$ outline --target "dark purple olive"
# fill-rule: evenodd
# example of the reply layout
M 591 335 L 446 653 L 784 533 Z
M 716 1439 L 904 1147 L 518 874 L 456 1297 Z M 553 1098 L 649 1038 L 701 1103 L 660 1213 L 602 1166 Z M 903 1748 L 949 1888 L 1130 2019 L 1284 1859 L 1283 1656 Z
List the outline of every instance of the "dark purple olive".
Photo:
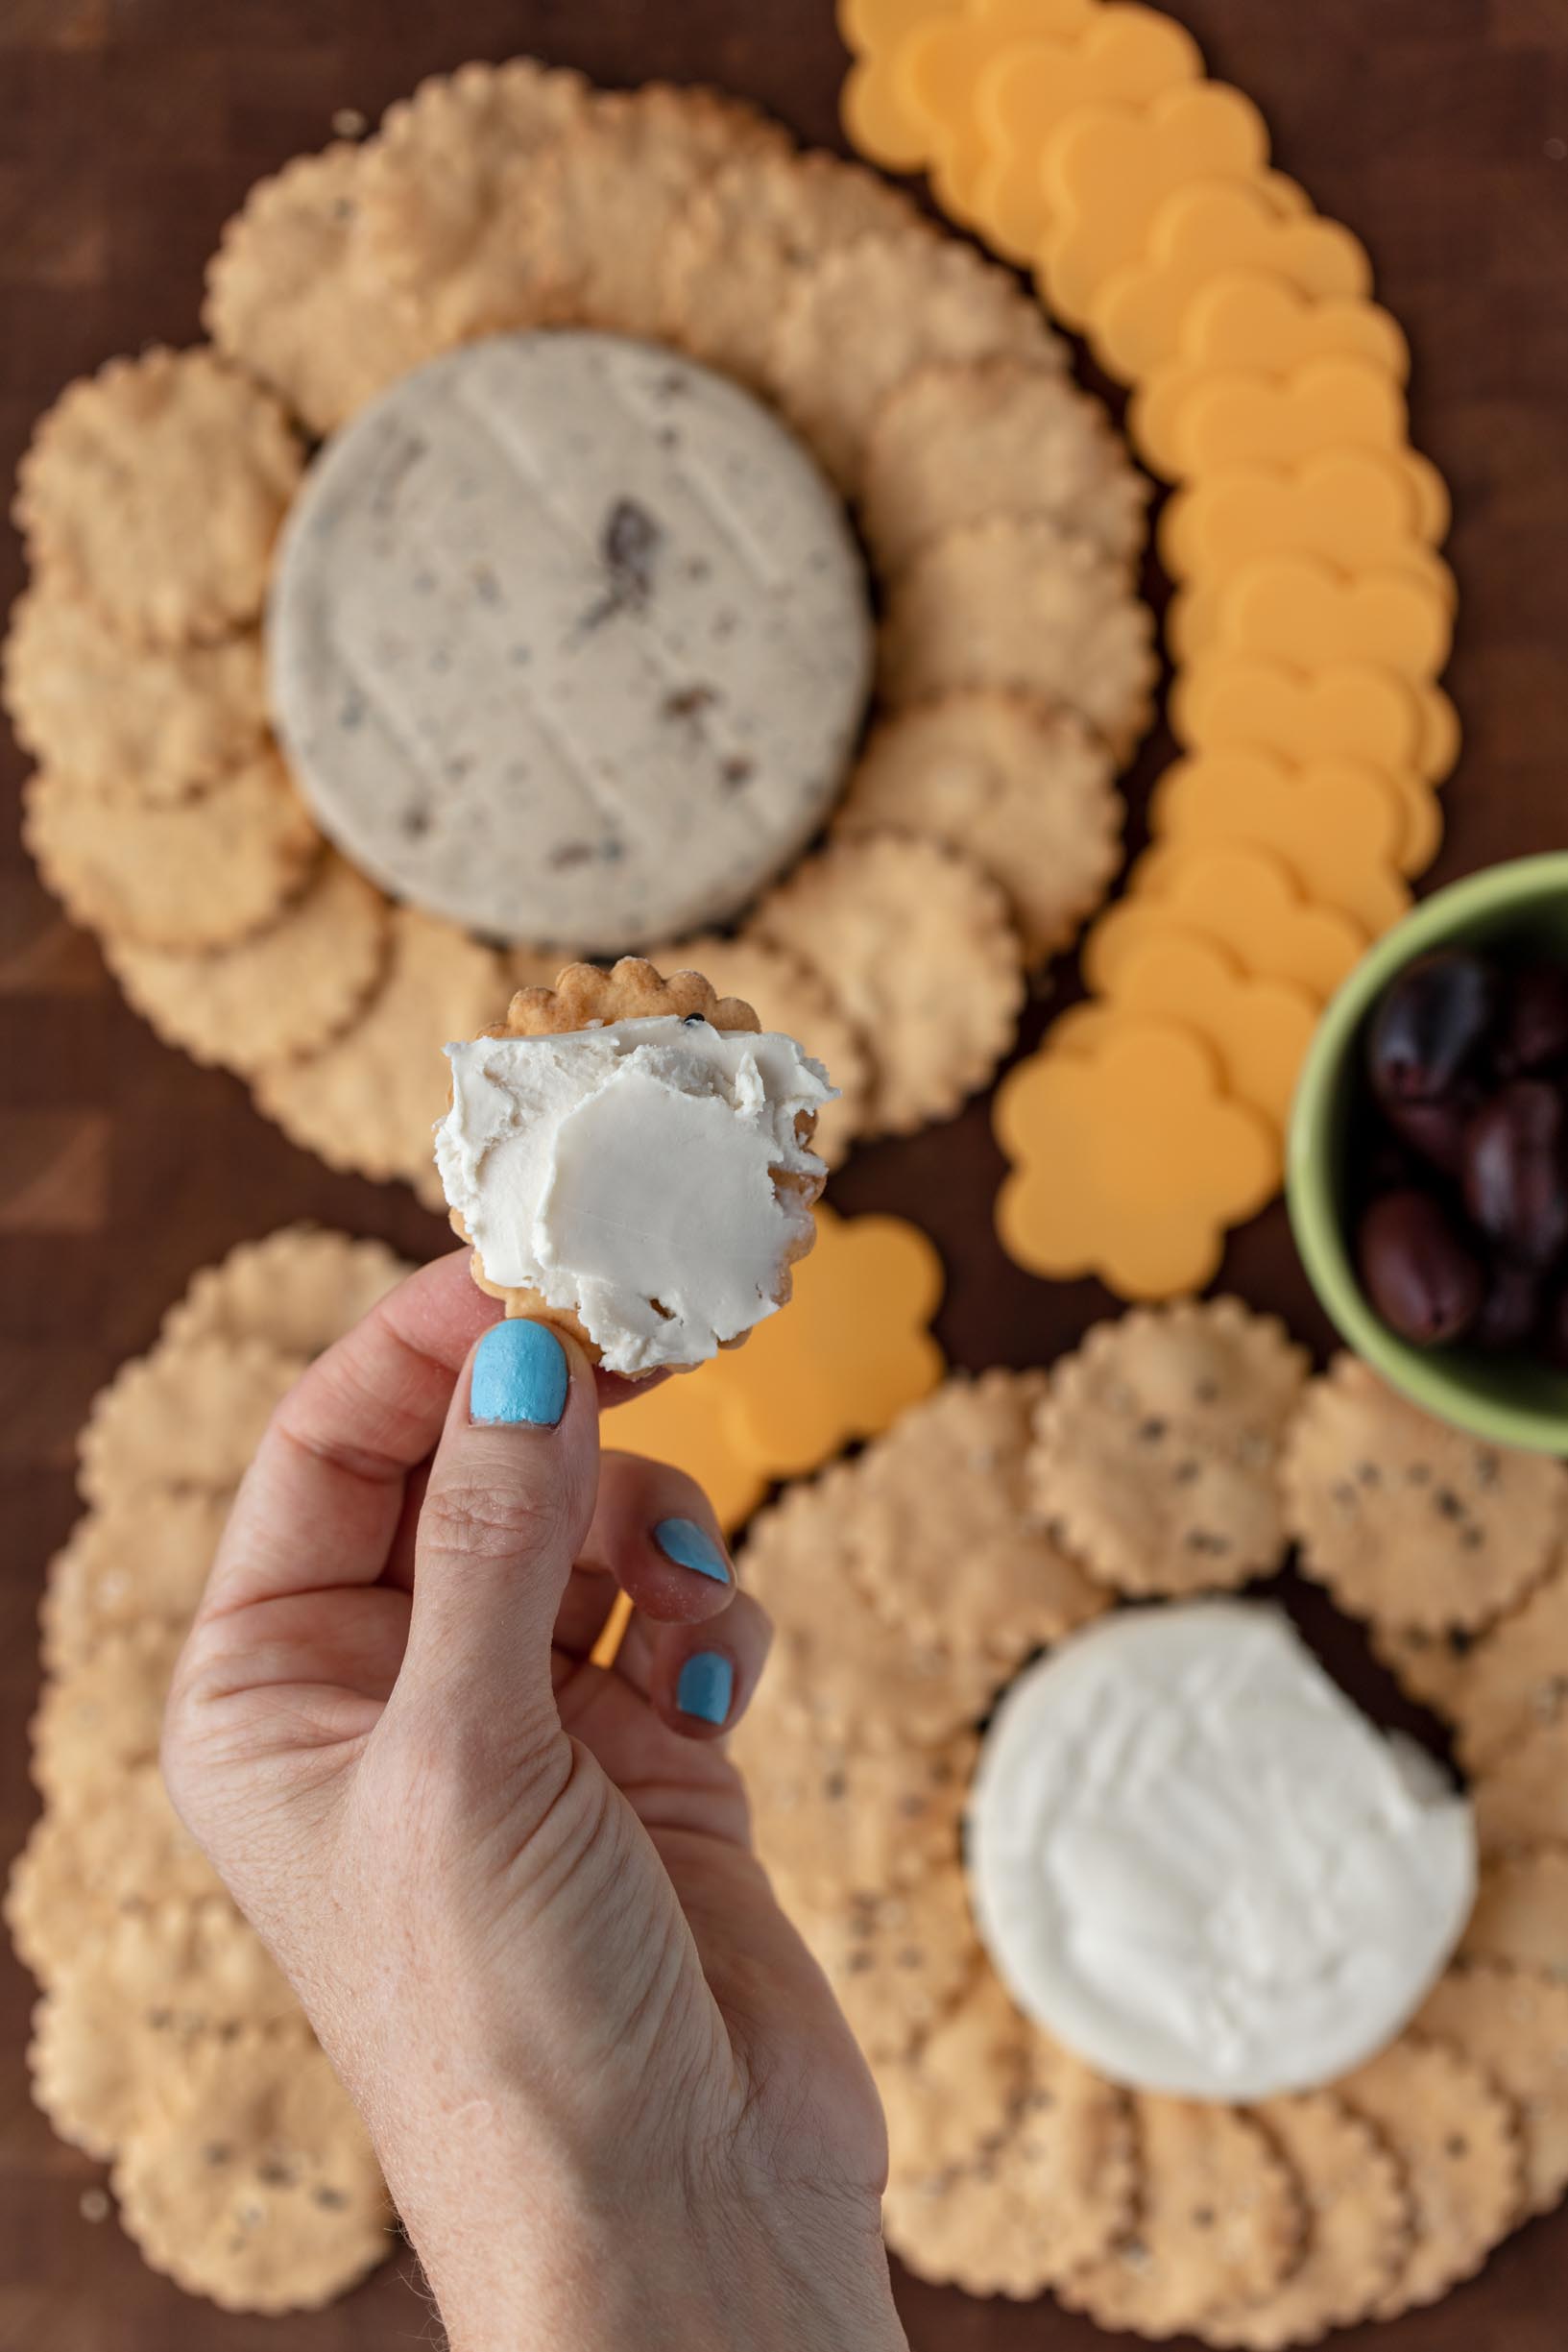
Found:
M 1485 1037 L 1497 1010 L 1499 988 L 1495 968 L 1476 955 L 1451 950 L 1419 959 L 1399 974 L 1385 992 L 1373 1015 L 1367 1048 L 1367 1066 L 1373 1089 L 1382 1102 L 1430 1101 L 1448 1092 Z
M 1568 1243 L 1568 1123 L 1562 1096 L 1555 1086 L 1536 1079 L 1517 1079 L 1503 1087 L 1474 1117 L 1467 1131 L 1463 1177 L 1466 1205 L 1475 1224 L 1508 1253 L 1538 1269 L 1553 1265 Z
M 1398 1137 L 1426 1162 L 1457 1180 L 1463 1166 L 1466 1132 L 1482 1099 L 1471 1082 L 1461 1079 L 1442 1098 L 1432 1101 L 1407 1101 L 1391 1098 L 1383 1104 L 1384 1116 Z
M 1523 1076 L 1568 1063 L 1568 967 L 1553 964 L 1536 964 L 1522 969 L 1508 982 L 1494 1048 L 1495 1066 L 1503 1078 Z
M 1504 1352 L 1523 1349 L 1532 1339 L 1542 1318 L 1542 1286 L 1537 1271 L 1502 1257 L 1489 1268 L 1483 1303 L 1465 1336 L 1472 1345 L 1492 1351 Z
M 1364 1212 L 1356 1241 L 1361 1282 L 1378 1314 L 1397 1334 L 1421 1346 L 1436 1346 L 1462 1336 L 1481 1308 L 1484 1284 L 1480 1263 L 1443 1209 L 1429 1194 L 1411 1188 L 1385 1195 Z

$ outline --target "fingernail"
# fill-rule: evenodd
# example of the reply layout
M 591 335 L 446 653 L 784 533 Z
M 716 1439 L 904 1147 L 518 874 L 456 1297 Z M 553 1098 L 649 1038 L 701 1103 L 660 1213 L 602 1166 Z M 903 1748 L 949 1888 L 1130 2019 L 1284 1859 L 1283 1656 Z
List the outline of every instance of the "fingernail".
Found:
M 569 1387 L 569 1370 L 565 1348 L 548 1325 L 523 1319 L 509 1319 L 493 1325 L 482 1338 L 474 1357 L 470 1384 L 470 1411 L 471 1423 L 555 1426 L 565 1410 Z
M 719 1653 L 698 1652 L 688 1658 L 680 1671 L 677 1686 L 677 1703 L 680 1712 L 713 1725 L 722 1725 L 728 1716 L 733 1690 L 734 1671 L 730 1659 Z
M 687 1517 L 673 1516 L 662 1520 L 653 1528 L 653 1540 L 657 1547 L 671 1564 L 724 1584 L 730 1583 L 730 1573 L 723 1550 L 698 1523 Z

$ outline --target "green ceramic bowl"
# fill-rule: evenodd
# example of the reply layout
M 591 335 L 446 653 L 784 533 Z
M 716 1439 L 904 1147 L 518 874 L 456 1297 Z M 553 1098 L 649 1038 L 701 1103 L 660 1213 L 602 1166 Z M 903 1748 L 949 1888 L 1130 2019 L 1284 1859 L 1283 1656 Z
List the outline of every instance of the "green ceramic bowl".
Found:
M 1499 865 L 1456 884 L 1425 901 L 1373 947 L 1336 994 L 1318 1027 L 1294 1096 L 1288 1148 L 1288 1200 L 1297 1247 L 1319 1300 L 1348 1345 L 1391 1384 L 1428 1411 L 1488 1442 L 1568 1455 L 1568 1375 L 1523 1357 L 1485 1355 L 1458 1346 L 1423 1351 L 1397 1338 L 1373 1311 L 1357 1280 L 1344 1220 L 1352 1118 L 1359 1091 L 1363 1029 L 1374 1004 L 1394 975 L 1413 958 L 1443 946 L 1473 945 L 1568 958 L 1568 853 L 1554 853 Z

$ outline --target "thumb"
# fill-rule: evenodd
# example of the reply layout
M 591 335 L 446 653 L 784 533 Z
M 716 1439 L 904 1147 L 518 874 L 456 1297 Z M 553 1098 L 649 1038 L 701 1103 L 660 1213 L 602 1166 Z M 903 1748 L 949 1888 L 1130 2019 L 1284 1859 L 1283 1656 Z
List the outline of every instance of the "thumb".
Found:
M 409 1640 L 395 1700 L 438 1705 L 474 1730 L 489 1722 L 506 1739 L 527 1739 L 557 1724 L 551 1679 L 551 1641 L 562 1595 L 592 1516 L 598 1479 L 597 1400 L 592 1371 L 579 1349 L 543 1322 L 519 1318 L 496 1322 L 481 1336 L 458 1377 L 418 1521 Z

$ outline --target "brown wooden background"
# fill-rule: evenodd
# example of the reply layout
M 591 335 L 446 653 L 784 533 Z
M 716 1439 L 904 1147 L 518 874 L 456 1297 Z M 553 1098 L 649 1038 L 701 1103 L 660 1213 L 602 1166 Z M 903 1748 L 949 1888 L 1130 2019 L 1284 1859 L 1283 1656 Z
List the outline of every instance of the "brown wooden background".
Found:
M 1366 239 L 1417 353 L 1417 433 L 1455 485 L 1463 628 L 1451 680 L 1469 732 L 1440 878 L 1568 838 L 1568 0 L 1174 0 L 1219 72 L 1241 83 L 1268 112 L 1281 164 Z M 0 0 L 0 474 L 9 474 L 35 415 L 66 378 L 145 340 L 193 337 L 204 258 L 252 179 L 328 136 L 340 109 L 376 114 L 428 71 L 527 48 L 616 84 L 659 75 L 721 82 L 775 109 L 806 139 L 838 145 L 834 100 L 843 60 L 823 0 Z M 119 1002 L 89 944 L 71 934 L 34 882 L 7 814 L 0 859 L 0 1860 L 19 1844 L 34 1809 L 23 1739 L 36 1679 L 34 1609 L 44 1560 L 72 1521 L 71 1441 L 90 1394 L 125 1354 L 141 1348 L 189 1272 L 240 1239 L 304 1213 L 428 1253 L 443 1230 L 399 1193 L 331 1176 L 254 1116 L 240 1086 L 162 1049 Z M 430 2339 L 427 2309 L 405 2285 L 406 2261 L 327 2314 L 282 2322 L 227 2318 L 154 2278 L 113 2224 L 89 2225 L 80 2200 L 99 2170 L 57 2142 L 29 2104 L 21 2061 L 32 1983 L 0 1953 L 0 2352 L 346 2352 Z M 944 1247 L 952 1278 L 942 1336 L 960 1364 L 1045 1362 L 1105 1305 L 1095 1286 L 1047 1288 L 1008 1267 L 989 1232 L 998 1161 L 979 1107 L 950 1128 L 861 1155 L 833 1187 L 842 1206 L 890 1206 L 923 1220 Z M 1516 2240 L 1478 2287 L 1376 2336 L 1390 2352 L 1562 2352 L 1568 2219 Z M 1101 2339 L 1052 2309 L 981 2306 L 905 2281 L 900 2294 L 915 2352 L 1080 2352 Z M 1278 1210 L 1240 1238 L 1226 1273 L 1244 1293 L 1321 1339 Z M 0 592 L 9 602 L 21 573 L 12 545 L 0 551 Z M 1366 1663 L 1340 1640 L 1346 1671 L 1370 1692 Z

